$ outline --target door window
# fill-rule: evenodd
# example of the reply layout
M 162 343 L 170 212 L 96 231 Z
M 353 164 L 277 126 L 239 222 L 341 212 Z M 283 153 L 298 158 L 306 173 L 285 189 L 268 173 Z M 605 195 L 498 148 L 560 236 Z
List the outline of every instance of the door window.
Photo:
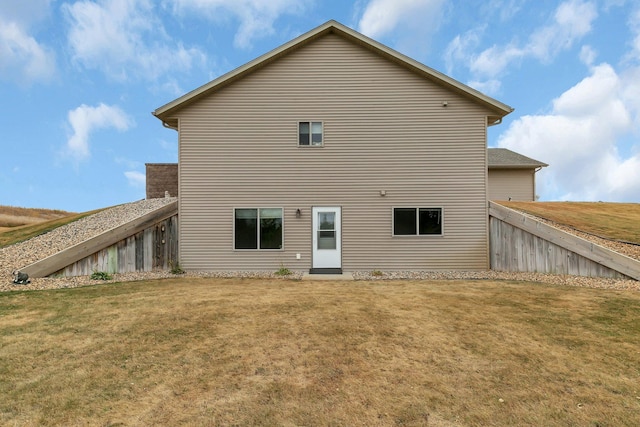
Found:
M 335 212 L 318 212 L 318 222 L 319 226 L 317 231 L 318 235 L 318 249 L 336 249 L 336 240 L 335 217 Z

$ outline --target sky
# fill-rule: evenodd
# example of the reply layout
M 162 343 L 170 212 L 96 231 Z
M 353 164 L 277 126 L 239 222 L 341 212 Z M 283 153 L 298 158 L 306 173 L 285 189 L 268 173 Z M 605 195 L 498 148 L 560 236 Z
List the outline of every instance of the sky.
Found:
M 583 201 L 640 202 L 640 3 L 636 0 L 496 0 L 474 1 L 451 0 L 0 0 L 0 205 L 55 209 L 81 212 L 145 198 L 145 163 L 177 163 L 177 132 L 164 128 L 151 112 L 178 97 L 332 19 L 370 37 L 516 109 L 499 124 L 488 129 L 488 146 L 507 148 L 551 165 L 536 174 L 537 194 L 542 201 Z

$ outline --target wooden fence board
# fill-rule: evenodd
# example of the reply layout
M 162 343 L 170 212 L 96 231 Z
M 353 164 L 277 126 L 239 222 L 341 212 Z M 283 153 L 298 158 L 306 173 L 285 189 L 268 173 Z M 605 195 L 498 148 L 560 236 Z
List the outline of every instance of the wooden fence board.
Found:
M 135 234 L 135 267 L 134 271 L 144 271 L 144 231 Z
M 97 271 L 111 273 L 123 273 L 139 271 L 151 271 L 155 269 L 167 269 L 178 262 L 177 214 L 152 226 L 95 253 L 81 259 L 51 275 L 56 276 L 72 276 L 89 275 Z
M 621 278 L 633 278 L 640 281 L 640 262 L 540 222 L 530 217 L 492 202 L 489 203 L 490 222 L 490 252 L 491 268 L 500 271 L 540 272 L 544 273 Z
M 93 263 L 93 267 L 102 267 L 97 271 L 114 272 L 122 270 L 120 261 L 124 261 L 124 265 L 127 265 L 125 254 L 119 261 L 117 249 L 118 242 L 125 240 L 137 233 L 177 215 L 177 202 L 173 202 L 154 211 L 140 217 L 79 244 L 75 245 L 49 257 L 20 269 L 32 277 L 44 277 L 48 275 L 61 273 L 63 271 L 68 271 L 67 267 L 86 257 L 90 254 L 97 253 L 108 247 L 116 246 L 115 253 L 110 253 L 107 261 L 103 260 Z M 131 262 L 136 263 L 132 258 Z
M 154 231 L 151 227 L 143 231 L 143 236 L 144 242 L 143 240 L 144 254 L 144 264 L 143 271 L 151 271 L 153 268 L 153 249 L 154 245 L 153 241 Z

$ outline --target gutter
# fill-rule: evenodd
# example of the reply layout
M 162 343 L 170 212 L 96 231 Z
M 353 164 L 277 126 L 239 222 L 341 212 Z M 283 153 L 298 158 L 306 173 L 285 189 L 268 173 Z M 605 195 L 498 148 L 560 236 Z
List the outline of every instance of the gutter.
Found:
M 163 120 L 159 117 L 157 116 L 155 111 L 154 111 L 150 113 L 152 114 L 152 115 L 160 120 L 161 120 L 162 124 L 165 128 L 171 129 L 177 131 L 178 131 L 178 128 L 169 124 L 169 123 Z
M 164 121 L 162 121 L 162 125 L 166 128 L 171 129 L 177 131 L 178 131 L 178 128 L 171 125 Z

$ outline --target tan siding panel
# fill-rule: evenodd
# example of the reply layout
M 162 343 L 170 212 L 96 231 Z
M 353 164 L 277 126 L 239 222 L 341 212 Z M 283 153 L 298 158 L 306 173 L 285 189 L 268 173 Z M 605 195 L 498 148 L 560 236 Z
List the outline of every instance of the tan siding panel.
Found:
M 180 257 L 184 269 L 275 269 L 282 263 L 292 269 L 308 269 L 311 265 L 311 206 L 343 206 L 343 269 L 488 269 L 486 186 L 486 111 L 472 102 L 332 34 L 320 39 L 224 89 L 180 111 Z M 233 207 L 284 207 L 285 250 L 272 252 L 241 252 L 232 250 Z M 391 210 L 393 206 L 444 207 L 444 236 L 399 238 L 391 236 Z M 321 148 L 297 146 L 297 122 L 323 120 L 325 145 Z M 302 218 L 294 217 L 297 208 L 302 209 Z
M 534 171 L 530 169 L 490 169 L 488 172 L 488 186 L 489 200 L 496 200 L 531 201 L 535 201 L 534 186 Z

